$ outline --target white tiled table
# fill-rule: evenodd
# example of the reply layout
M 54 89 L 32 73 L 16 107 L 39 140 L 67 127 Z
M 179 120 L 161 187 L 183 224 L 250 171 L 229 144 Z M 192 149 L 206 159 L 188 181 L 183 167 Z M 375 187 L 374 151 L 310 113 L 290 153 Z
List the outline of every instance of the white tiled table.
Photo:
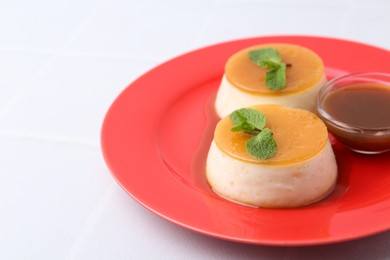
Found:
M 299 0 L 197 0 L 191 1 L 169 0 L 126 0 L 12 1 L 2 0 L 0 6 L 0 259 L 7 259 L 252 259 L 327 258 L 381 259 L 390 258 L 390 232 L 350 242 L 323 246 L 291 248 L 247 245 L 224 241 L 201 235 L 179 227 L 152 214 L 130 198 L 111 177 L 101 155 L 99 137 L 103 118 L 112 101 L 134 79 L 161 62 L 188 51 L 214 43 L 251 36 L 292 34 L 330 36 L 359 41 L 389 49 L 390 45 L 390 2 L 386 0 L 333 0 L 321 1 Z

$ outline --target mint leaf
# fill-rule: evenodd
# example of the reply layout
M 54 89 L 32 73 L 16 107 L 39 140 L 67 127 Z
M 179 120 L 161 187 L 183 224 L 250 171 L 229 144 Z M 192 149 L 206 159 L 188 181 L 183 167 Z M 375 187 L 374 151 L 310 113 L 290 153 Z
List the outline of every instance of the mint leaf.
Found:
M 242 122 L 241 124 L 236 126 L 231 129 L 231 131 L 236 132 L 243 131 L 248 132 L 252 132 L 256 130 L 256 129 L 257 128 L 252 125 L 246 122 Z
M 276 152 L 276 143 L 269 128 L 264 128 L 266 124 L 267 119 L 265 115 L 261 112 L 253 109 L 247 108 L 242 108 L 232 112 L 229 117 L 233 124 L 231 131 L 236 132 L 242 131 L 249 134 L 254 135 L 254 137 L 247 141 L 246 146 L 247 151 L 254 157 L 262 159 L 266 159 L 270 158 L 274 156 Z
M 278 68 L 281 62 L 282 62 L 282 58 L 276 50 L 272 48 L 264 48 L 257 50 L 253 50 L 249 52 L 249 58 L 257 65 L 265 68 L 274 69 Z
M 268 128 L 264 128 L 259 134 L 249 140 L 246 144 L 246 148 L 249 153 L 256 158 L 263 159 L 268 159 L 273 157 L 276 153 L 277 145 L 273 137 L 271 130 Z
M 266 73 L 266 85 L 269 89 L 274 90 L 279 90 L 283 89 L 286 85 L 286 64 L 282 62 L 282 59 L 277 50 L 272 48 L 265 48 L 261 49 L 249 51 L 248 55 L 250 59 L 254 63 L 259 66 L 268 69 L 272 69 Z
M 266 84 L 270 89 L 275 90 L 280 90 L 284 88 L 286 84 L 286 64 L 282 63 L 280 67 L 267 72 L 266 75 Z
M 253 109 L 246 108 L 242 108 L 234 111 L 229 116 L 234 126 L 231 130 L 234 132 L 241 131 L 253 132 L 254 131 L 258 133 L 260 131 L 259 130 L 263 129 L 266 123 L 266 119 L 265 115 L 261 112 Z

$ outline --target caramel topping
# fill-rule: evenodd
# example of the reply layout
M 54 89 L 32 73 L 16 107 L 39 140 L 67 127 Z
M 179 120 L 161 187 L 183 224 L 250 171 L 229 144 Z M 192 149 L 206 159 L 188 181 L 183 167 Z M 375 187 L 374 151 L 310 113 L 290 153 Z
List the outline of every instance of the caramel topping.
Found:
M 293 109 L 278 105 L 257 105 L 259 106 L 250 107 L 264 113 L 267 118 L 267 123 L 265 127 L 269 127 L 277 144 L 277 152 L 275 156 L 269 159 L 263 160 L 252 157 L 246 150 L 245 143 L 254 136 L 241 132 L 234 133 L 230 130 L 233 126 L 229 117 L 223 118 L 217 125 L 214 134 L 214 140 L 219 148 L 224 152 L 233 158 L 248 162 L 267 165 L 284 165 L 303 161 L 311 158 L 323 150 L 328 140 L 328 133 L 325 124 L 315 115 L 308 111 L 300 109 Z
M 302 91 L 314 86 L 320 82 L 324 76 L 324 66 L 321 58 L 314 52 L 306 48 L 297 45 L 287 44 L 268 44 L 266 45 L 259 45 L 247 48 L 240 51 L 233 55 L 228 61 L 225 68 L 225 74 L 228 81 L 233 85 L 252 94 L 271 95 L 282 95 Z M 277 91 L 270 90 L 265 85 L 265 77 L 268 70 L 260 67 L 255 64 L 249 59 L 248 54 L 250 50 L 260 49 L 261 48 L 273 48 L 277 50 L 281 56 L 284 63 L 289 64 L 286 70 L 286 75 L 287 83 L 284 89 Z

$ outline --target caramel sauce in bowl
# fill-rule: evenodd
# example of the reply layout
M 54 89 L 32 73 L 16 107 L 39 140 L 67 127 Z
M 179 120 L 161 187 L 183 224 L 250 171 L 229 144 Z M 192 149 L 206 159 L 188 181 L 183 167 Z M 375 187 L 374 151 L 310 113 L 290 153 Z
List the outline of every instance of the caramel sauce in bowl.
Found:
M 370 154 L 382 153 L 390 150 L 390 74 L 377 72 L 366 72 L 345 75 L 335 78 L 327 83 L 320 91 L 317 97 L 317 107 L 319 115 L 335 138 L 355 152 Z

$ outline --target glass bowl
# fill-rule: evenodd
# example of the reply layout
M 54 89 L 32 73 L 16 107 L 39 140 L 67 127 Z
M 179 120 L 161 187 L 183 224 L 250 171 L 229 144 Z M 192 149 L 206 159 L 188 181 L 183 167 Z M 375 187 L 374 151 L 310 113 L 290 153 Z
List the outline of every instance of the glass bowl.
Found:
M 378 72 L 363 72 L 344 75 L 333 79 L 326 83 L 319 92 L 317 96 L 317 109 L 319 115 L 335 138 L 355 152 L 370 154 L 382 153 L 390 150 L 390 74 Z

